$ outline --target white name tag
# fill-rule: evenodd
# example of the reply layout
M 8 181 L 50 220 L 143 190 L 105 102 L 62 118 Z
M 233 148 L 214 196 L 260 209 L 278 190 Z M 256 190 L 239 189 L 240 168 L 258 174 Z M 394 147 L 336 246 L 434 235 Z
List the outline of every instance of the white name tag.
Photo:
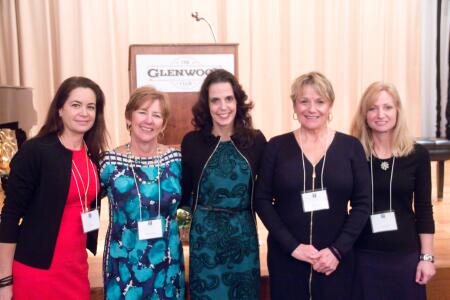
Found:
M 320 189 L 322 190 L 308 191 L 301 194 L 303 207 L 303 211 L 306 212 L 310 212 L 329 209 L 329 204 L 326 189 Z
M 372 232 L 375 233 L 390 231 L 394 231 L 398 229 L 396 220 L 395 213 L 394 211 L 388 211 L 390 212 L 385 212 L 373 214 L 370 217 L 371 224 L 372 228 Z
M 85 233 L 99 229 L 100 225 L 99 215 L 99 211 L 96 209 L 89 211 L 81 214 L 82 224 L 84 233 Z
M 156 219 L 143 221 L 138 222 L 138 232 L 139 240 L 145 240 L 150 239 L 161 238 L 163 233 L 162 228 L 162 220 L 160 218 Z

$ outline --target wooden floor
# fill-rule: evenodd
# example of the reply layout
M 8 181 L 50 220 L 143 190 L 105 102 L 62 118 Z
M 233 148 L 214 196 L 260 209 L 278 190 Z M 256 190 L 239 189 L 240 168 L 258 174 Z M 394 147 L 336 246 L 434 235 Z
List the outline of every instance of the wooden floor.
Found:
M 436 257 L 436 261 L 437 273 L 427 286 L 427 291 L 428 299 L 435 300 L 450 300 L 450 162 L 446 163 L 445 173 L 444 196 L 442 200 L 436 200 L 437 196 L 436 191 L 436 183 L 434 175 L 433 178 L 433 208 L 436 227 L 436 231 L 434 241 L 434 253 Z M 435 173 L 435 164 L 433 164 L 433 176 Z
M 432 163 L 433 179 L 433 195 L 434 215 L 436 223 L 436 232 L 434 240 L 434 252 L 436 259 L 437 274 L 427 286 L 428 300 L 450 300 L 450 163 L 446 162 L 445 175 L 444 197 L 441 201 L 437 199 L 435 180 L 434 176 L 435 172 L 435 163 Z M 108 210 L 107 199 L 102 199 L 101 225 L 99 236 L 98 256 L 89 255 L 89 277 L 92 289 L 91 299 L 95 300 L 103 298 L 102 263 L 102 257 L 105 237 L 108 220 Z M 261 271 L 263 278 L 263 283 L 265 292 L 264 299 L 268 299 L 267 290 L 267 278 L 268 274 L 266 260 L 267 252 L 266 243 L 267 231 L 263 226 L 260 221 L 258 231 L 260 243 Z M 186 267 L 188 269 L 188 248 L 184 247 Z M 4 197 L 0 192 L 0 200 Z
M 433 186 L 433 196 L 434 214 L 436 225 L 436 232 L 434 240 L 434 252 L 436 259 L 437 274 L 427 286 L 428 300 L 450 300 L 450 163 L 446 162 L 445 175 L 444 198 L 438 201 L 436 190 L 436 182 L 434 177 L 436 164 L 432 162 Z M 103 295 L 102 289 L 101 264 L 101 260 L 107 223 L 107 206 L 106 198 L 102 203 L 102 213 L 101 217 L 102 225 L 100 232 L 99 248 L 99 254 L 95 257 L 89 256 L 90 271 L 89 275 L 92 288 L 92 299 L 102 299 Z M 263 278 L 263 286 L 267 279 L 268 273 L 266 260 L 267 252 L 266 241 L 267 235 L 267 231 L 262 224 L 262 222 L 258 222 L 259 226 L 258 231 L 260 243 L 261 271 Z M 184 251 L 186 266 L 188 270 L 188 248 L 184 246 Z M 266 292 L 265 299 L 269 299 Z

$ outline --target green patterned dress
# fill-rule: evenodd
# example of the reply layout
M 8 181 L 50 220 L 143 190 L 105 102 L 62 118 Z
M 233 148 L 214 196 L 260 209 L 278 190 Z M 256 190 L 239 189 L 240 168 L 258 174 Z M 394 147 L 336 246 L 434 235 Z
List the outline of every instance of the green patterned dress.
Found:
M 211 300 L 222 299 L 259 299 L 260 269 L 258 243 L 255 222 L 251 210 L 250 198 L 252 185 L 251 178 L 251 169 L 245 158 L 238 151 L 232 142 L 221 142 L 205 167 L 200 182 L 198 202 L 194 212 L 190 235 L 190 293 L 191 299 Z
M 100 162 L 100 175 L 102 187 L 107 189 L 109 201 L 110 222 L 105 242 L 105 248 L 103 261 L 104 289 L 104 298 L 109 300 L 174 299 L 184 299 L 184 269 L 183 256 L 176 217 L 176 213 L 181 197 L 180 177 L 181 173 L 181 152 L 170 147 L 166 152 L 161 154 L 161 160 L 154 158 L 132 158 L 133 164 L 130 164 L 130 156 L 110 150 L 106 152 Z M 158 205 L 160 205 L 160 213 L 162 220 L 163 236 L 159 238 L 144 240 L 138 238 L 137 224 L 140 219 L 139 196 L 137 192 L 136 182 L 142 197 L 142 220 L 148 220 L 158 216 Z M 160 164 L 160 181 L 161 194 L 158 198 L 158 186 L 156 178 L 158 173 L 158 164 Z

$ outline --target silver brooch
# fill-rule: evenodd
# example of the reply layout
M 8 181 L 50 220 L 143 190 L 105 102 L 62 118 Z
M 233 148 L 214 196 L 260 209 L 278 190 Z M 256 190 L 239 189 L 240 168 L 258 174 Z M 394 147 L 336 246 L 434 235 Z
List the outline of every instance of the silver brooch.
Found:
M 382 161 L 380 167 L 381 165 L 381 169 L 385 171 L 389 169 L 390 166 L 388 162 L 386 161 Z

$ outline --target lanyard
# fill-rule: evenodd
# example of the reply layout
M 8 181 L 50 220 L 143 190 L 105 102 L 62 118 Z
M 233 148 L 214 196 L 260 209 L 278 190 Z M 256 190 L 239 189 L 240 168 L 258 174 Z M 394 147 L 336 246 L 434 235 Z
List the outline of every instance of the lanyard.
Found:
M 302 155 L 303 176 L 303 192 L 306 192 L 306 172 L 304 154 L 301 141 L 301 135 L 300 133 L 299 143 Z M 327 127 L 327 132 L 326 141 L 325 145 L 324 158 L 321 170 L 321 189 L 323 189 L 323 175 L 326 158 L 328 147 L 329 130 Z M 313 165 L 312 180 L 312 188 L 313 192 L 315 188 L 315 180 L 316 176 L 315 169 L 315 165 Z
M 129 143 L 127 146 L 129 164 L 133 174 L 134 180 L 135 185 L 138 196 L 139 202 L 139 209 L 140 221 L 142 221 L 142 198 L 139 187 L 137 181 L 136 174 L 134 169 L 136 166 L 133 159 L 133 163 L 132 164 L 131 155 L 131 147 Z M 161 203 L 160 205 L 161 200 L 160 196 L 161 196 L 160 175 L 161 158 L 159 146 L 158 147 L 158 144 L 156 149 L 158 162 L 157 163 L 157 174 L 156 178 L 155 178 L 158 183 L 158 219 L 160 216 Z
M 99 208 L 98 207 L 98 195 L 97 177 L 93 163 L 90 160 L 87 155 L 87 150 L 85 150 L 86 156 L 86 163 L 87 179 L 87 183 L 85 187 L 85 185 L 82 177 L 76 164 L 72 158 L 72 164 L 74 167 L 80 179 L 82 186 L 84 190 L 84 198 L 85 202 L 83 206 L 82 197 L 82 196 L 78 182 L 78 180 L 73 169 L 73 167 L 71 171 L 75 181 L 83 213 L 88 211 L 87 198 L 88 189 L 89 189 L 90 180 L 89 161 L 93 171 L 95 184 L 95 202 L 96 200 L 95 209 Z
M 395 161 L 395 157 L 394 155 L 393 159 L 391 171 L 389 189 L 389 211 L 392 211 L 392 183 L 394 168 Z M 371 153 L 370 158 L 370 163 L 371 177 L 372 197 L 372 214 L 374 214 L 374 195 L 373 170 L 373 166 L 372 159 L 373 155 Z

